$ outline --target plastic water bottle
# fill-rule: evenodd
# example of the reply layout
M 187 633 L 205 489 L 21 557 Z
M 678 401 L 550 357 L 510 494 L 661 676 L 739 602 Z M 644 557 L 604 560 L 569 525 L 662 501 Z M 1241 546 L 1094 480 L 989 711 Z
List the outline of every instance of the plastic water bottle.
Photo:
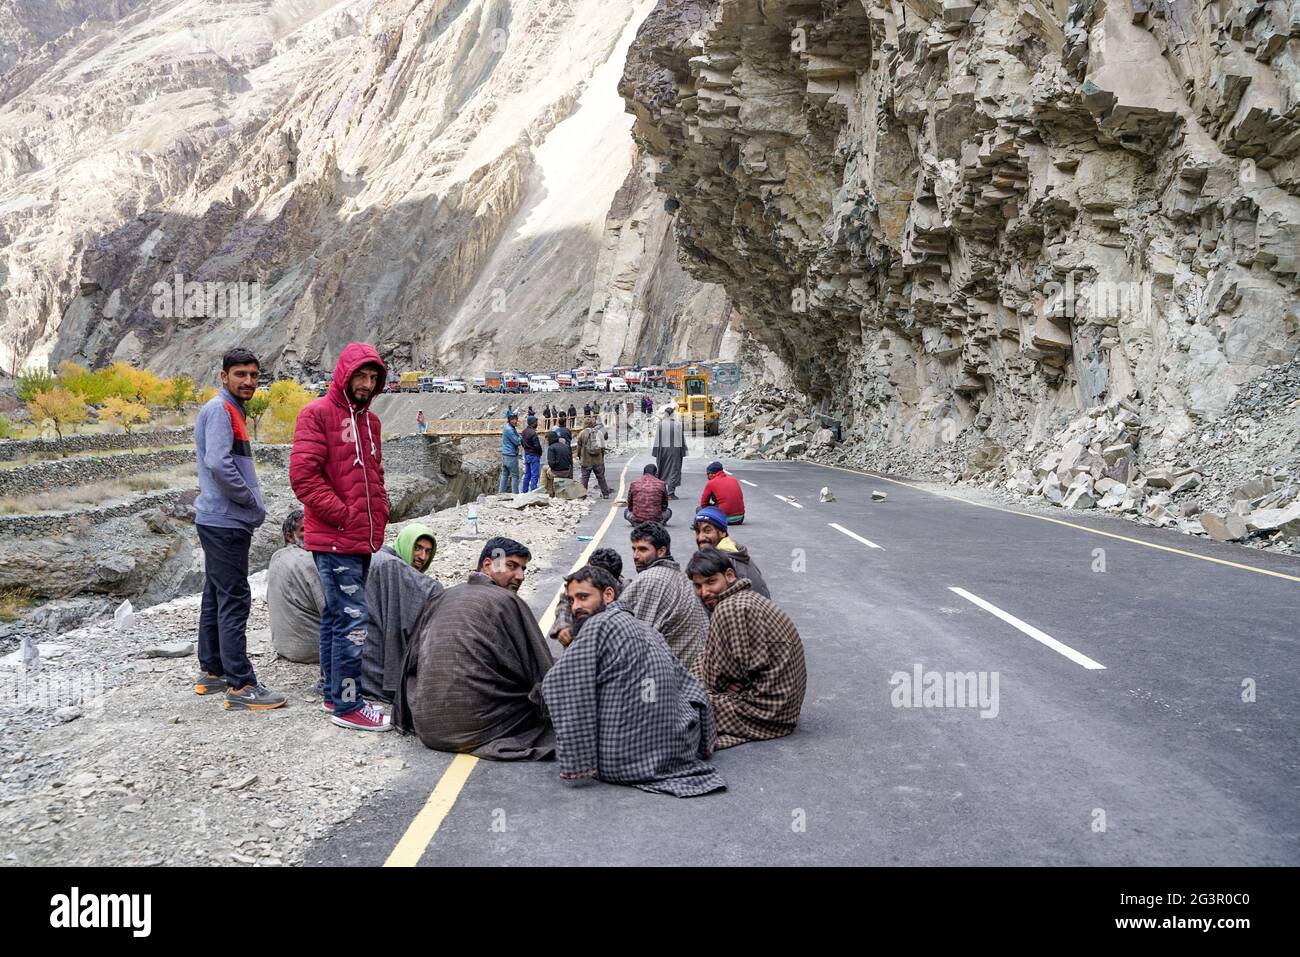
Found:
M 471 503 L 469 507 L 467 518 L 470 534 L 474 536 L 478 534 L 477 522 L 478 520 L 476 503 Z

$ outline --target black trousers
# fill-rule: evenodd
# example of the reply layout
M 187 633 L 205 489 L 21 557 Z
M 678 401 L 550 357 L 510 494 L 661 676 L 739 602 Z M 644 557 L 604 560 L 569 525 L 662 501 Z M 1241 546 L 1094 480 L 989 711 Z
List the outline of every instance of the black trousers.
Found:
M 224 676 L 233 689 L 256 683 L 255 673 L 246 651 L 246 625 L 251 605 L 251 591 L 248 584 L 249 556 L 252 534 L 247 530 L 195 524 L 204 554 L 204 587 L 202 595 L 197 652 L 200 666 L 205 673 Z

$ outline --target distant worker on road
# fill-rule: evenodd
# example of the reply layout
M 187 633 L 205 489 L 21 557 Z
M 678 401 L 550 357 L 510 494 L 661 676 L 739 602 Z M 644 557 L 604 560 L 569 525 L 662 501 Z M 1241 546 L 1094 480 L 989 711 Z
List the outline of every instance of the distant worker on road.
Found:
M 687 449 L 684 432 L 680 422 L 674 415 L 674 406 L 666 407 L 658 424 L 651 454 L 655 458 L 659 476 L 666 485 L 669 499 L 676 499 L 675 489 L 680 485 L 682 476 L 682 465 Z
M 501 457 L 502 462 L 500 472 L 498 495 L 507 492 L 518 493 L 520 484 L 519 451 L 522 446 L 522 438 L 517 430 L 518 413 L 508 409 L 506 423 L 502 434 Z
M 417 413 L 416 421 L 417 427 L 418 434 L 425 434 L 427 425 L 426 419 L 424 411 L 421 408 Z
M 743 491 L 738 480 L 725 470 L 721 462 L 713 461 L 706 468 L 707 479 L 698 504 L 700 508 L 715 504 L 725 516 L 728 525 L 733 526 L 742 524 L 745 516 L 745 509 Z
M 591 475 L 594 471 L 603 498 L 608 499 L 611 493 L 605 474 L 605 443 L 606 433 L 604 427 L 593 417 L 587 419 L 587 424 L 578 437 L 576 447 L 581 468 L 581 479 L 584 489 L 588 488 Z
M 526 427 L 522 435 L 522 444 L 525 460 L 524 474 L 521 491 L 525 493 L 537 488 L 540 474 L 541 460 L 543 452 L 541 440 L 537 430 L 537 415 L 529 415 L 526 421 Z
M 657 466 L 650 462 L 644 467 L 642 477 L 631 483 L 628 490 L 628 505 L 624 513 L 625 519 L 633 525 L 650 522 L 666 525 L 673 513 L 668 505 L 668 499 L 665 485 L 657 476 Z

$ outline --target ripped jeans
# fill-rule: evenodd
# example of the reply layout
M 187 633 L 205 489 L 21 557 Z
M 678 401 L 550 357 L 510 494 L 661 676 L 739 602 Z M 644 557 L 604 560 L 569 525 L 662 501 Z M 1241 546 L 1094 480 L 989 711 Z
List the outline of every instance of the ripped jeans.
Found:
M 320 628 L 320 663 L 323 686 L 334 705 L 334 715 L 343 715 L 356 710 L 365 703 L 360 690 L 361 663 L 369 619 L 365 583 L 371 559 L 370 555 L 341 555 L 329 552 L 313 552 L 325 599 Z

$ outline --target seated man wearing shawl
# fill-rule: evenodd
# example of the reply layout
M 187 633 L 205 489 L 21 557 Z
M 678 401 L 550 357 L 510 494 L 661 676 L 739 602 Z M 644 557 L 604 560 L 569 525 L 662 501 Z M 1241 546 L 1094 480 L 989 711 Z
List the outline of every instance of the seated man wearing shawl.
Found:
M 604 568 L 588 565 L 566 577 L 566 596 L 573 618 L 574 639 L 543 680 L 543 695 L 554 727 L 561 779 L 572 784 L 595 778 L 609 783 L 631 785 L 646 791 L 689 797 L 724 789 L 724 781 L 706 761 L 712 755 L 715 731 L 707 694 L 669 649 L 659 633 L 630 614 L 615 601 L 615 580 Z
M 599 548 L 594 551 L 590 557 L 588 564 L 593 567 L 601 567 L 609 573 L 615 582 L 615 598 L 622 594 L 628 583 L 622 576 L 623 561 L 618 552 L 611 548 Z M 557 606 L 555 621 L 549 633 L 549 637 L 565 647 L 569 645 L 575 635 L 574 622 L 570 601 L 562 597 Z
M 691 671 L 710 695 L 718 730 L 719 750 L 749 741 L 776 738 L 790 734 L 796 726 L 806 689 L 806 669 L 802 641 L 792 621 L 779 607 L 753 590 L 751 580 L 737 577 L 726 553 L 707 547 L 695 553 L 686 570 L 710 616 L 707 641 Z
M 272 647 L 281 656 L 295 662 L 314 663 L 319 661 L 320 647 L 319 629 L 324 600 L 320 579 L 312 554 L 302 547 L 304 512 L 298 508 L 287 515 L 282 525 L 282 534 L 285 544 L 270 560 L 267 579 L 267 603 L 270 622 Z
M 361 687 L 364 697 L 390 702 L 395 695 L 407 646 L 426 604 L 443 590 L 443 586 L 429 575 L 436 550 L 436 541 L 432 531 L 425 525 L 414 523 L 403 527 L 392 545 L 384 547 L 373 555 L 365 583 L 369 620 L 366 640 L 362 656 Z
M 671 538 L 666 528 L 656 523 L 642 523 L 633 528 L 630 535 L 633 558 L 638 574 L 619 596 L 619 603 L 636 617 L 651 626 L 663 636 L 669 647 L 688 670 L 703 646 L 708 627 L 708 616 L 690 582 L 670 554 Z
M 467 582 L 448 588 L 428 603 L 407 651 L 395 703 L 392 723 L 401 731 L 415 733 L 428 748 L 499 760 L 540 760 L 554 756 L 554 735 L 544 710 L 540 684 L 552 664 L 551 652 L 528 605 L 517 594 L 531 556 L 524 544 L 499 536 L 487 541 Z

